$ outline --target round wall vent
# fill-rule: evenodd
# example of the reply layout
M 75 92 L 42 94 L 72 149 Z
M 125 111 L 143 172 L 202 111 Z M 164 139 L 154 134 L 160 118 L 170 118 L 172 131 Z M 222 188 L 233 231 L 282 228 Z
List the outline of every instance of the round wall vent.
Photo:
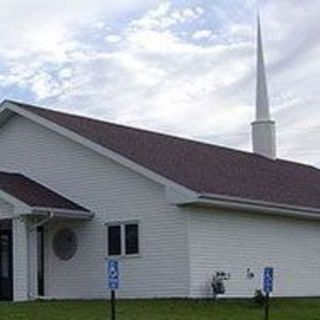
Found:
M 56 256 L 63 260 L 68 260 L 72 258 L 75 254 L 77 250 L 78 245 L 78 241 L 77 236 L 71 229 L 62 229 L 58 231 L 57 231 L 53 239 L 53 250 Z

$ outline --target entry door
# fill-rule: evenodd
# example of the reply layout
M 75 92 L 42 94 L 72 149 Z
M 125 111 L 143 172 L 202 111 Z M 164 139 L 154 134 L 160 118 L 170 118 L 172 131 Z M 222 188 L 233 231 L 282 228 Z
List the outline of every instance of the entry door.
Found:
M 12 254 L 12 234 L 11 230 L 0 230 L 0 300 L 12 300 L 13 296 L 13 285 Z

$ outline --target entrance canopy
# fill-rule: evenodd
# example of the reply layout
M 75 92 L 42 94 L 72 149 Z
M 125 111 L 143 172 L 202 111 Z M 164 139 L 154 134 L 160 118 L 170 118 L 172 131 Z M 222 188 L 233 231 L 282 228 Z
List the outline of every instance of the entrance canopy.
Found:
M 59 218 L 84 219 L 88 219 L 92 218 L 93 214 L 92 212 L 69 199 L 37 182 L 19 173 L 14 173 L 0 172 L 0 198 L 11 204 L 15 207 L 14 214 L 15 216 L 28 215 L 34 215 L 38 216 L 51 214 L 50 215 Z M 1 206 L 0 208 L 0 214 L 1 212 Z
M 44 226 L 52 222 L 52 220 L 80 220 L 85 221 L 93 218 L 93 213 L 89 210 L 60 194 L 37 182 L 21 174 L 4 172 L 0 172 L 0 300 L 4 299 L 18 301 L 23 301 L 44 295 Z

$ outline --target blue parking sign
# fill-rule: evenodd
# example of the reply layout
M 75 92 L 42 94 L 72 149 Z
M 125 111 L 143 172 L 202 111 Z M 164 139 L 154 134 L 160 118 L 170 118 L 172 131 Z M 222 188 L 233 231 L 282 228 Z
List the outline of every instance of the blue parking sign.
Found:
M 266 267 L 264 270 L 263 287 L 264 292 L 267 293 L 271 293 L 273 290 L 273 268 L 271 267 Z
M 109 289 L 111 290 L 115 290 L 119 289 L 119 276 L 120 278 L 119 271 L 119 264 L 117 260 L 108 260 L 107 263 L 107 284 Z

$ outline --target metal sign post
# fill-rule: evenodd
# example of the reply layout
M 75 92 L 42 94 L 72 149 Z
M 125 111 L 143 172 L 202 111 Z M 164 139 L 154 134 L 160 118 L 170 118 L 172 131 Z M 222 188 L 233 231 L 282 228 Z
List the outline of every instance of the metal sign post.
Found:
M 118 261 L 114 260 L 108 260 L 107 265 L 107 281 L 108 287 L 111 291 L 111 320 L 116 320 L 116 292 L 119 288 L 119 265 Z
M 265 310 L 265 320 L 269 320 L 269 302 L 270 294 L 273 290 L 273 268 L 269 267 L 267 267 L 264 269 L 263 288 L 263 289 L 266 295 Z
M 115 290 L 111 290 L 111 320 L 116 320 L 116 297 Z

